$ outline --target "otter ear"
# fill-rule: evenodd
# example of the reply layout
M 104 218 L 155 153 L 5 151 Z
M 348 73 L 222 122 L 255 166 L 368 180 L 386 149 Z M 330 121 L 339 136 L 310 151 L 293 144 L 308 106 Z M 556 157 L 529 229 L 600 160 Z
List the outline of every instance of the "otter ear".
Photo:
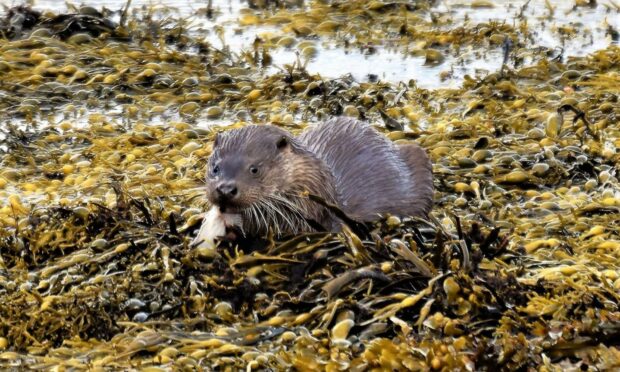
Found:
M 218 131 L 215 135 L 213 143 L 213 146 L 214 148 L 217 147 L 220 141 L 220 134 Z
M 283 149 L 287 146 L 288 146 L 288 139 L 286 136 L 282 136 L 277 142 L 276 145 L 279 151 Z

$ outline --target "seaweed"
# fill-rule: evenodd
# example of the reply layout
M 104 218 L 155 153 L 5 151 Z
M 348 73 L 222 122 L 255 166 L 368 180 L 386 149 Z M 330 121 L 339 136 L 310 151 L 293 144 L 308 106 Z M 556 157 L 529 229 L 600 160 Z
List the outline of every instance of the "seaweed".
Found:
M 260 24 L 277 27 L 273 33 L 259 35 L 249 50 L 213 46 L 187 19 L 160 15 L 152 8 L 130 8 L 130 2 L 117 12 L 83 7 L 58 15 L 21 6 L 8 9 L 0 24 L 0 112 L 0 368 L 133 369 L 382 369 L 399 370 L 618 369 L 620 217 L 618 102 L 620 48 L 614 44 L 578 58 L 565 48 L 537 48 L 528 25 L 513 26 L 495 21 L 452 23 L 430 2 L 369 1 L 341 2 L 251 1 L 235 24 L 243 31 Z M 207 206 L 202 179 L 216 132 L 253 123 L 279 125 L 295 133 L 333 114 L 367 119 L 394 142 L 416 141 L 429 152 L 435 177 L 435 206 L 428 220 L 383 215 L 379 221 L 354 221 L 336 207 L 307 194 L 346 221 L 342 233 L 316 232 L 275 240 L 271 236 L 222 243 L 214 250 L 190 246 Z M 468 48 L 480 53 L 493 46 L 498 50 L 498 71 L 466 77 L 458 88 L 426 90 L 413 81 L 393 84 L 379 77 L 361 82 L 350 75 L 334 78 L 308 72 L 308 60 L 322 57 L 318 44 L 385 54 L 390 47 L 407 57 L 417 56 L 433 66 L 444 66 L 448 57 Z M 299 52 L 293 63 L 268 69 L 275 49 L 296 47 Z M 210 2 L 202 12 L 216 23 L 221 10 Z M 488 1 L 475 1 L 472 9 L 494 6 Z M 567 26 L 557 33 L 570 36 L 576 31 Z M 558 10 L 549 2 L 548 13 Z

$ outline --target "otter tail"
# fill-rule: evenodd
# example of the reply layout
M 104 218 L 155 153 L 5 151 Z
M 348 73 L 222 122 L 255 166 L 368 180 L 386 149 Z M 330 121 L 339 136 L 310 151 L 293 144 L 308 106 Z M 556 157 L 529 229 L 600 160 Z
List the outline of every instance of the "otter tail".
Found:
M 413 203 L 407 213 L 414 216 L 426 217 L 432 208 L 433 200 L 433 180 L 431 163 L 425 151 L 418 144 L 411 143 L 397 145 L 402 159 L 409 166 L 411 173 L 412 184 L 411 186 Z

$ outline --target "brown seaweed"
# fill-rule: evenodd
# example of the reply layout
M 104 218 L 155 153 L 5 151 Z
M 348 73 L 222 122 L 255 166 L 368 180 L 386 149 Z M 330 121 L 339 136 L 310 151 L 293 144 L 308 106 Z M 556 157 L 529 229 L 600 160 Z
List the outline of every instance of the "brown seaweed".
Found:
M 257 2 L 237 20 L 242 29 L 258 24 L 279 25 L 275 35 L 262 35 L 254 50 L 245 53 L 211 46 L 182 19 L 154 17 L 152 10 L 129 12 L 129 2 L 118 25 L 109 23 L 109 12 L 86 9 L 63 15 L 36 12 L 26 7 L 11 8 L 2 20 L 0 46 L 0 110 L 0 368 L 75 369 L 315 369 L 464 370 L 521 369 L 562 370 L 619 368 L 620 215 L 618 100 L 620 49 L 616 44 L 582 57 L 571 57 L 568 50 L 532 48 L 529 27 L 491 22 L 453 25 L 428 2 L 311 2 Z M 346 222 L 342 232 L 306 234 L 283 240 L 245 241 L 206 251 L 189 246 L 206 208 L 202 179 L 215 132 L 227 127 L 269 122 L 295 132 L 331 115 L 348 115 L 372 121 L 387 137 L 396 142 L 415 141 L 426 149 L 435 166 L 435 206 L 429 220 L 385 216 L 375 224 L 350 220 L 334 206 L 328 206 Z M 438 63 L 460 48 L 482 51 L 492 45 L 504 50 L 496 72 L 465 78 L 460 88 L 425 90 L 414 84 L 324 77 L 307 71 L 302 52 L 296 62 L 272 73 L 263 71 L 270 49 L 302 44 L 307 55 L 317 54 L 319 42 L 382 54 L 386 43 L 406 54 L 415 41 L 423 42 L 424 57 Z M 475 1 L 474 10 L 494 6 L 490 1 Z M 352 40 L 340 38 L 346 26 Z

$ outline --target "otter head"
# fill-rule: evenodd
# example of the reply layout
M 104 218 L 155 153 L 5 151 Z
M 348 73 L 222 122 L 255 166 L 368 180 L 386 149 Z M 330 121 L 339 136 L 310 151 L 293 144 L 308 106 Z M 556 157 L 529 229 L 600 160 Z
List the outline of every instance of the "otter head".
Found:
M 218 206 L 222 212 L 231 213 L 240 213 L 276 193 L 286 184 L 285 157 L 295 145 L 293 137 L 287 132 L 279 128 L 267 125 L 263 126 L 252 125 L 237 129 L 228 131 L 218 134 L 214 142 L 213 151 L 209 159 L 206 178 L 208 199 L 214 205 Z

